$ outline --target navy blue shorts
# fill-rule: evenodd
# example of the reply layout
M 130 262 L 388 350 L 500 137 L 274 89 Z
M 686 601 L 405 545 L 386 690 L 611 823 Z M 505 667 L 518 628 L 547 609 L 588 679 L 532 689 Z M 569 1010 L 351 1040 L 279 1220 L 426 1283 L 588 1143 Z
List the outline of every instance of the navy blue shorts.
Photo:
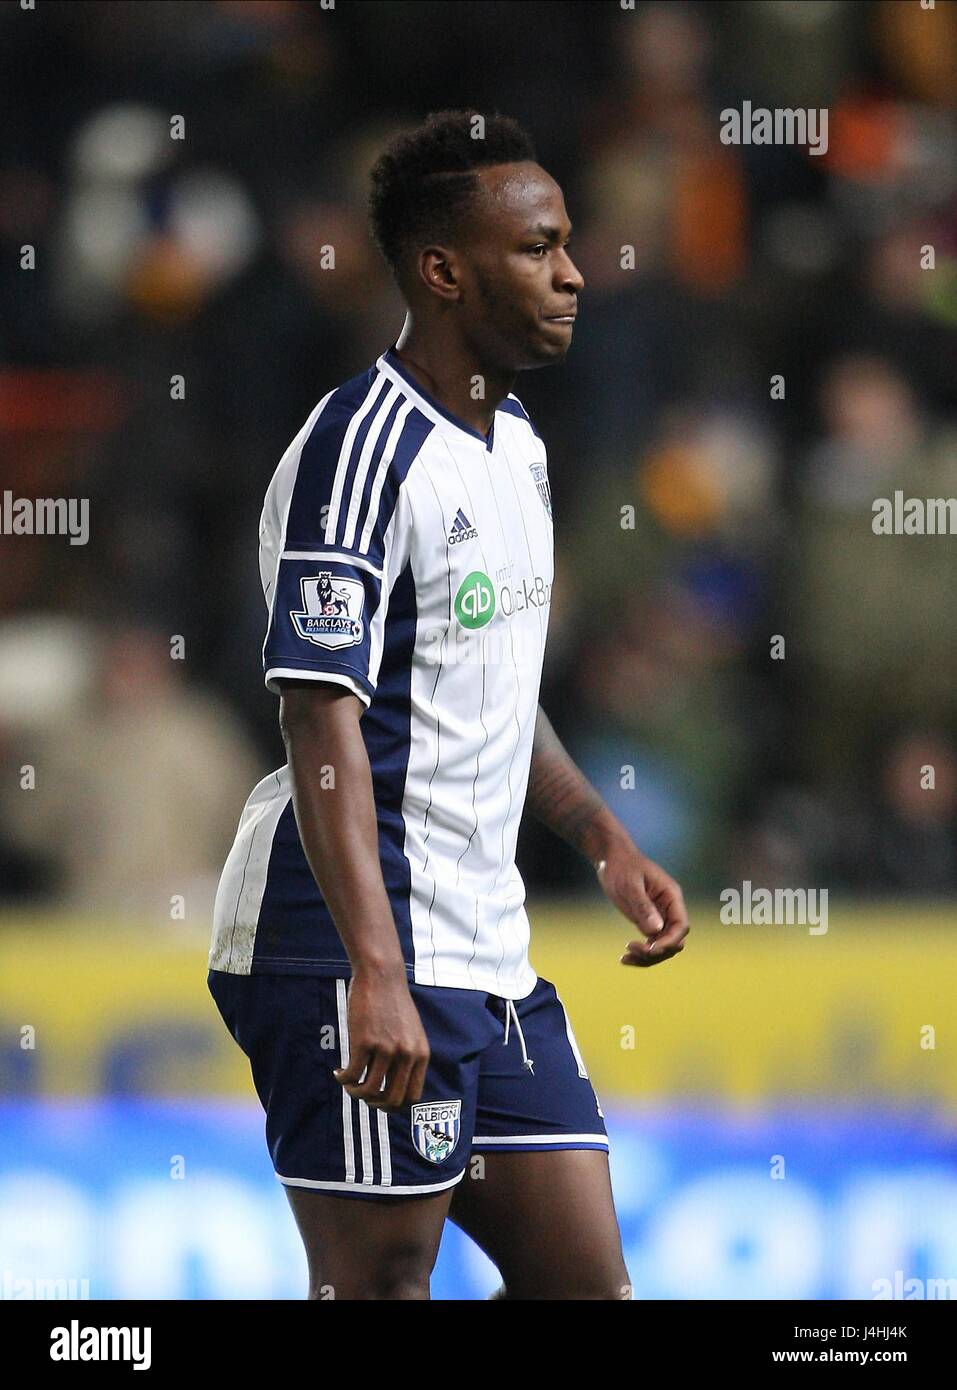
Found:
M 258 974 L 245 976 L 210 970 L 208 986 L 230 1032 L 249 1059 L 254 1083 L 266 1114 L 266 1138 L 278 1179 L 285 1184 L 362 1197 L 422 1195 L 448 1188 L 462 1179 L 472 1153 L 589 1148 L 608 1150 L 602 1113 L 555 986 L 540 978 L 532 994 L 513 1004 L 482 991 L 411 984 L 410 989 L 430 1044 L 431 1055 L 421 1101 L 402 1112 L 385 1113 L 347 1095 L 332 1073 L 348 1061 L 347 979 L 309 975 Z

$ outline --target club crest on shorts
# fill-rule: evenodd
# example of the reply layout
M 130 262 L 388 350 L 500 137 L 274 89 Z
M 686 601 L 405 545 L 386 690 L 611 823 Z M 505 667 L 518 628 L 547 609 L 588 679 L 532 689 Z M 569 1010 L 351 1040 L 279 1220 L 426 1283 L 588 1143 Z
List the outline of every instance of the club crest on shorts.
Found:
M 332 651 L 361 643 L 363 634 L 363 624 L 361 618 L 364 602 L 364 589 L 362 581 L 333 575 L 328 571 L 315 576 L 301 579 L 301 586 L 303 611 L 291 611 L 290 615 L 300 638 Z
M 540 462 L 535 462 L 529 466 L 532 477 L 547 514 L 552 517 L 551 497 L 546 465 Z
M 417 1151 L 430 1162 L 440 1163 L 450 1156 L 456 1146 L 460 1134 L 461 1100 L 413 1104 L 411 1117 L 412 1135 Z

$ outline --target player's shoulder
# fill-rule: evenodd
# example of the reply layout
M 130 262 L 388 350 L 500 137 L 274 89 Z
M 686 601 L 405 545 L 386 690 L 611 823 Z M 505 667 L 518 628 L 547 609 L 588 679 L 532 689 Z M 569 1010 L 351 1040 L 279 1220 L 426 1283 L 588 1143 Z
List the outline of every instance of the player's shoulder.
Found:
M 351 477 L 363 451 L 376 466 L 395 474 L 398 482 L 402 482 L 432 427 L 429 421 L 412 406 L 377 362 L 327 393 L 314 408 L 290 450 L 297 453 L 296 466 L 303 472 L 326 474 L 344 469 Z
M 381 560 L 385 535 L 404 495 L 404 485 L 432 424 L 408 403 L 378 362 L 332 389 L 318 402 L 280 460 L 266 493 L 261 536 L 284 536 L 286 546 L 306 551 L 324 545 L 375 550 Z
M 350 426 L 355 418 L 373 405 L 377 384 L 381 384 L 381 376 L 376 367 L 372 366 L 328 391 L 313 408 L 294 442 L 301 446 L 304 461 L 308 460 L 315 466 L 319 466 L 325 461 L 337 459 Z
M 497 408 L 497 413 L 503 413 L 520 422 L 519 433 L 525 435 L 528 442 L 540 453 L 544 455 L 545 451 L 544 441 L 537 427 L 518 396 L 510 392 Z
M 338 481 L 338 489 L 382 487 L 388 474 L 388 492 L 401 487 L 430 427 L 408 411 L 401 414 L 402 399 L 376 363 L 328 391 L 312 410 L 280 459 L 269 489 L 281 496 L 294 487 L 297 496 L 307 492 L 312 498 L 329 500 Z
M 382 375 L 377 365 L 373 364 L 327 392 L 314 410 L 316 429 L 320 432 L 331 430 L 344 419 L 348 420 L 373 400 L 377 386 L 382 387 Z

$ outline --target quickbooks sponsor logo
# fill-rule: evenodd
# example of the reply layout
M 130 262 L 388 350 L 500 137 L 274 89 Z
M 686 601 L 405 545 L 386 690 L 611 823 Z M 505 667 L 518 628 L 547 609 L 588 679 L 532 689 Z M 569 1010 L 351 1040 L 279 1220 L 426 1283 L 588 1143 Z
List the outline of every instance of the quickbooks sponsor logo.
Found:
M 510 617 L 513 613 L 524 611 L 531 608 L 544 608 L 549 606 L 552 586 L 539 575 L 535 575 L 531 580 L 525 579 L 513 586 L 503 585 L 500 592 L 501 610 L 506 617 Z
M 474 571 L 465 578 L 459 588 L 454 601 L 454 612 L 460 623 L 466 628 L 475 629 L 485 626 L 493 617 L 495 610 L 495 594 L 491 580 L 482 571 Z

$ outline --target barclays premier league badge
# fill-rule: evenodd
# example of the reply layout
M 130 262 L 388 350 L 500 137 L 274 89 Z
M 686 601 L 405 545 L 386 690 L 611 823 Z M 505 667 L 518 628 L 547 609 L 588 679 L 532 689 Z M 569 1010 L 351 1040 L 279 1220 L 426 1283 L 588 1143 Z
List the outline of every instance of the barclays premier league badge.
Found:
M 292 611 L 290 615 L 300 638 L 331 651 L 360 644 L 363 634 L 363 625 L 361 618 L 364 602 L 364 588 L 361 581 L 333 575 L 329 571 L 301 580 L 303 611 Z

